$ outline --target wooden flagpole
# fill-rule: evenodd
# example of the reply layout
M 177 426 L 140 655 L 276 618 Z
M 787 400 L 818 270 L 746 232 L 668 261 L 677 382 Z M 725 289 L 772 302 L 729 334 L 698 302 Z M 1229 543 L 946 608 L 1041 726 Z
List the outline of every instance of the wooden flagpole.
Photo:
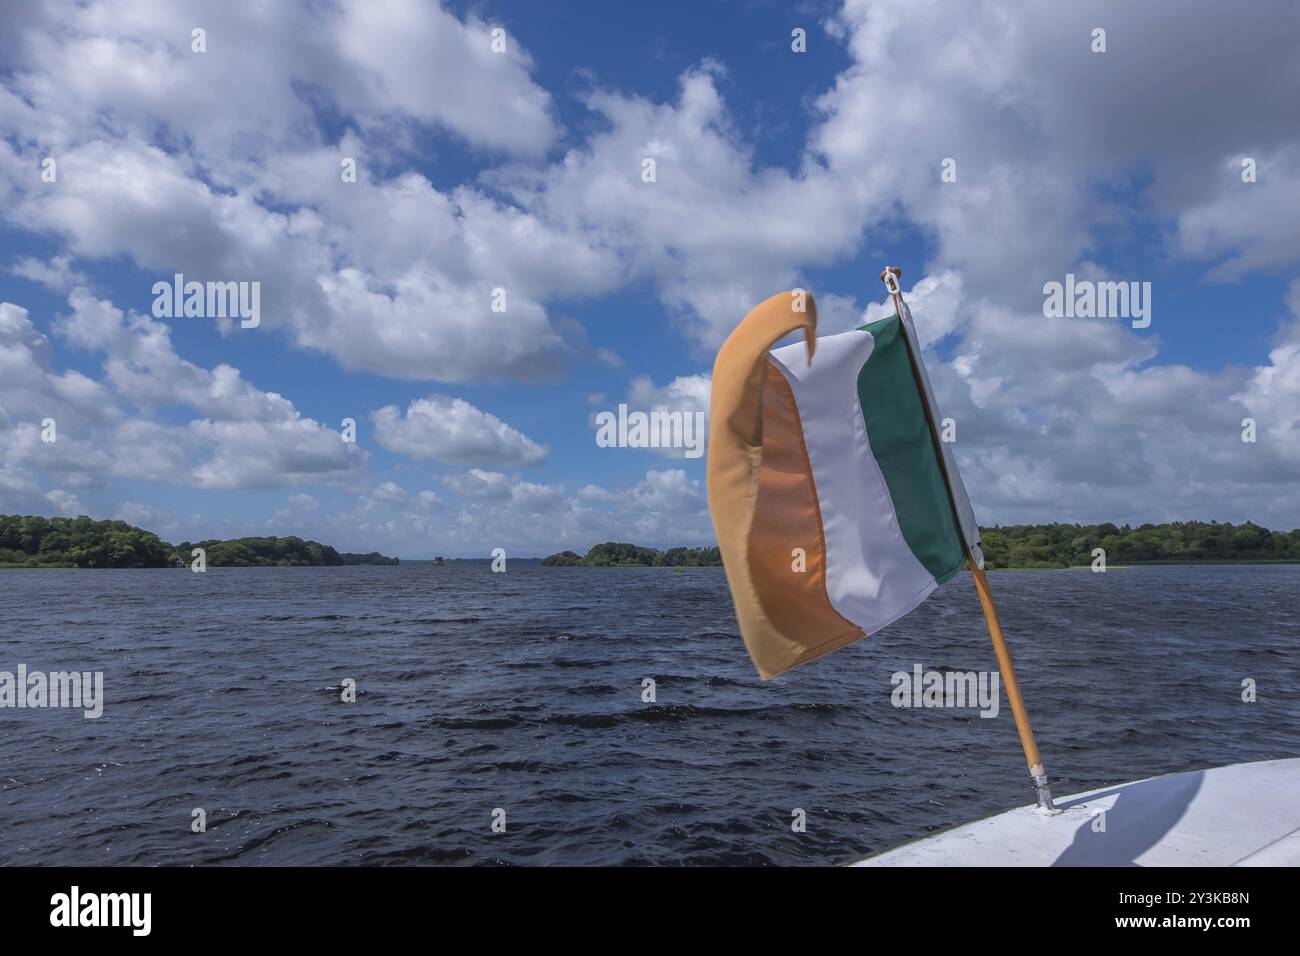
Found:
M 1048 812 L 1057 813 L 1035 737 L 1019 686 L 1011 655 L 1007 645 L 982 563 L 965 539 L 948 477 L 938 431 L 928 402 L 922 394 L 922 403 L 940 467 L 948 490 L 956 529 L 962 537 L 967 560 L 988 629 L 1034 787 L 1039 807 Z M 897 267 L 885 267 L 880 276 L 890 294 L 901 323 L 908 321 L 910 314 L 903 301 L 899 281 L 901 270 Z M 919 390 L 921 386 L 919 365 L 921 358 L 913 353 L 909 337 L 905 333 L 903 339 L 913 366 Z

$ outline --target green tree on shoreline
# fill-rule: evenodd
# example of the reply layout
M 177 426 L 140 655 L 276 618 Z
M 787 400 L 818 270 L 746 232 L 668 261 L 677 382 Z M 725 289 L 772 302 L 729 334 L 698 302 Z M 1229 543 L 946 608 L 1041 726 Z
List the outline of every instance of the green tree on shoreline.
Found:
M 91 568 L 121 567 L 130 568 L 167 567 L 173 564 L 175 550 L 153 534 L 120 521 L 94 521 L 84 516 L 73 518 L 46 518 L 38 516 L 0 515 L 0 564 L 23 566 L 61 566 Z

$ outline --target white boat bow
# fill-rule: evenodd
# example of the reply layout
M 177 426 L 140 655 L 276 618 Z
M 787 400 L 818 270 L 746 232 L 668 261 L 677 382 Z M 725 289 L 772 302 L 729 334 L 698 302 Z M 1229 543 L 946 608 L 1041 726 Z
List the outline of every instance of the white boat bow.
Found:
M 851 865 L 866 866 L 1300 866 L 1300 758 L 1236 764 L 1151 778 L 1081 793 L 1055 801 L 1061 812 L 1050 816 L 1033 807 L 1019 808 L 900 846 Z

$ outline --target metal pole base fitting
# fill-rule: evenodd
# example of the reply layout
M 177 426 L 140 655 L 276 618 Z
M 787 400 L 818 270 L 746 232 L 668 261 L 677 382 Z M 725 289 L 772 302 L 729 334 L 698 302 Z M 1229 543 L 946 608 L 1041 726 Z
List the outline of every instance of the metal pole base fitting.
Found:
M 1043 812 L 1053 814 L 1063 812 L 1055 807 L 1046 774 L 1033 774 L 1034 784 L 1038 809 Z

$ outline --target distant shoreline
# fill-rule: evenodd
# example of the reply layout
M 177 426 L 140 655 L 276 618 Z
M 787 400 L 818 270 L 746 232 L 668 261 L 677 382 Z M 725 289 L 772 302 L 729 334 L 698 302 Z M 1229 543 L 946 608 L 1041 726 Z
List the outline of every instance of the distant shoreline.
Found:
M 436 567 L 471 564 L 489 566 L 494 560 L 490 558 L 444 558 L 442 564 L 430 559 L 406 559 L 394 558 L 390 561 L 380 562 L 346 562 L 339 564 L 209 564 L 209 568 L 232 569 L 269 568 L 309 569 L 313 568 L 356 567 L 403 567 L 407 568 Z M 0 570 L 183 570 L 189 565 L 167 565 L 90 567 L 64 563 L 60 564 L 0 563 Z M 540 564 L 543 559 L 538 557 L 511 557 L 509 562 L 519 564 Z
M 1192 559 L 1193 560 L 1132 562 L 1108 565 L 1107 572 L 1145 567 L 1250 566 L 1300 566 L 1300 560 L 1292 559 L 1254 560 Z M 0 570 L 40 571 L 47 570 L 179 570 L 174 566 L 146 567 L 82 567 L 70 564 L 35 564 L 0 563 Z M 551 566 L 586 568 L 674 570 L 702 568 L 719 568 L 723 565 L 650 565 L 644 564 L 588 565 L 576 564 Z M 395 567 L 399 564 L 285 565 L 266 564 L 262 565 L 213 565 L 220 569 L 257 569 L 278 568 L 282 569 L 336 567 Z M 436 567 L 471 564 L 490 566 L 492 559 L 462 558 L 446 558 L 443 565 L 437 565 L 428 559 L 399 559 L 402 567 Z M 1091 565 L 1071 565 L 1067 567 L 1011 567 L 986 569 L 993 573 L 1008 571 L 1034 571 L 1049 572 L 1072 571 L 1091 571 Z M 544 558 L 530 557 L 526 558 L 511 558 L 511 562 L 544 565 Z
M 399 559 L 372 552 L 368 554 L 341 552 L 328 545 L 295 536 L 266 536 L 169 544 L 153 533 L 118 520 L 95 521 L 85 516 L 74 518 L 0 514 L 0 569 L 51 569 L 188 568 L 264 566 L 305 566 L 398 565 Z
M 1236 559 L 1189 559 L 1183 560 L 1142 561 L 1108 565 L 1106 571 L 1130 569 L 1139 567 L 1168 566 L 1180 567 L 1209 565 L 1222 566 L 1247 565 L 1254 566 L 1283 565 L 1300 565 L 1300 559 L 1264 559 L 1260 560 Z M 613 569 L 665 569 L 699 567 L 719 567 L 723 565 L 658 565 L 636 564 L 600 565 L 572 564 L 574 565 L 548 565 L 560 567 L 596 568 Z M 1011 567 L 987 569 L 995 571 L 1092 571 L 1091 565 L 1082 564 L 1063 567 Z M 522 561 L 527 560 L 535 561 L 539 559 L 514 559 Z
M 348 553 L 302 537 L 250 537 L 169 544 L 150 532 L 119 521 L 0 514 L 0 570 L 144 568 L 184 569 L 198 564 L 197 550 L 202 548 L 204 567 L 262 567 L 399 566 L 402 560 L 377 553 Z M 1163 565 L 1300 564 L 1300 530 L 1273 531 L 1249 521 L 1239 525 L 1211 521 L 1132 526 L 1059 524 L 993 526 L 979 529 L 986 570 L 1056 570 L 1088 568 L 1102 555 L 1108 569 Z M 624 542 L 605 542 L 591 546 L 584 556 L 568 549 L 542 558 L 513 558 L 518 562 L 537 562 L 546 567 L 721 567 L 723 559 L 717 546 L 675 547 L 662 550 Z M 436 567 L 455 562 L 490 562 L 485 558 L 408 559 L 407 563 Z
M 1132 526 L 1059 524 L 980 527 L 981 546 L 987 570 L 1060 570 L 1091 567 L 1100 557 L 1108 568 L 1165 565 L 1300 564 L 1300 530 L 1274 531 L 1249 521 L 1237 526 L 1229 523 L 1192 521 Z M 674 567 L 721 566 L 722 560 L 717 547 L 673 548 L 664 551 L 624 542 L 606 542 L 593 546 L 584 556 L 568 549 L 542 559 L 543 566 L 620 567 Z

